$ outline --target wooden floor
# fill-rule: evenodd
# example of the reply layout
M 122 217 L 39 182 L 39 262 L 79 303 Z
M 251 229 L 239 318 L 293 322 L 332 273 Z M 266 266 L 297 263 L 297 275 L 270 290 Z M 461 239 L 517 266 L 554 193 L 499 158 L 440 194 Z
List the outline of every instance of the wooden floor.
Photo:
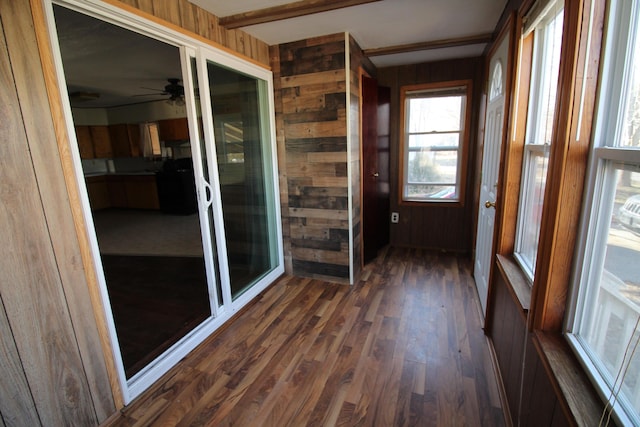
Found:
M 206 341 L 148 391 L 123 410 L 121 415 L 110 424 L 116 426 L 147 425 L 232 426 L 503 426 L 504 422 L 487 341 L 480 326 L 480 310 L 468 260 L 457 256 L 405 249 L 390 249 L 366 267 L 361 281 L 353 287 L 308 279 L 284 277 L 266 291 L 222 332 Z

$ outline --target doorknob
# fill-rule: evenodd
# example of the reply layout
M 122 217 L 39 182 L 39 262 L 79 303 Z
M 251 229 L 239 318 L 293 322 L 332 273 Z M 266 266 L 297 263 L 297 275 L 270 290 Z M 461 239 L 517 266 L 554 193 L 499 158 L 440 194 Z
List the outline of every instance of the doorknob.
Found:
M 377 172 L 373 173 L 371 173 L 371 176 L 374 177 L 379 177 L 379 173 Z
M 496 204 L 495 202 L 486 201 L 485 203 L 485 207 L 488 208 L 489 208 L 493 207 L 495 210 Z

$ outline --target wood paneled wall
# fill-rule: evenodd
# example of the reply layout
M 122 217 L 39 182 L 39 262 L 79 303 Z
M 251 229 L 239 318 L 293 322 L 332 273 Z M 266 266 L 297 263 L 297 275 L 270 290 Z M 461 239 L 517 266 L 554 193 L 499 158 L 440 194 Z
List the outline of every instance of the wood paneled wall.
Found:
M 504 390 L 512 420 L 516 426 L 518 424 L 514 421 L 519 419 L 519 409 L 521 385 L 522 366 L 525 352 L 527 329 L 526 311 L 520 310 L 505 280 L 501 274 L 496 274 L 495 285 L 491 297 L 492 306 L 495 310 L 495 317 L 487 333 L 491 338 L 499 367 Z
M 29 0 L 0 0 L 0 108 L 3 114 L 0 129 L 0 154 L 3 166 L 0 170 L 0 240 L 3 246 L 0 261 L 0 392 L 0 425 L 58 426 L 67 425 L 96 426 L 116 410 L 86 280 L 68 193 L 62 167 L 40 59 Z
M 347 131 L 346 56 L 345 33 L 280 45 L 271 49 L 276 101 L 280 185 L 287 271 L 295 275 L 310 277 L 322 277 L 346 282 L 349 278 L 349 183 L 347 173 Z
M 390 244 L 397 246 L 415 247 L 460 252 L 471 252 L 474 238 L 474 213 L 476 209 L 474 197 L 475 176 L 478 127 L 484 81 L 484 57 L 477 57 L 396 67 L 382 68 L 378 70 L 379 85 L 391 87 L 391 141 L 390 164 L 391 187 L 390 191 L 391 203 L 391 212 L 399 212 L 399 224 L 391 224 Z M 468 166 L 464 205 L 460 207 L 451 207 L 439 205 L 400 205 L 399 200 L 399 160 L 400 110 L 400 88 L 405 85 L 420 84 L 469 79 L 473 82 L 472 118 L 467 125 L 471 131 L 468 150 Z
M 529 332 L 527 328 L 527 309 L 523 309 L 518 297 L 508 283 L 513 278 L 507 278 L 502 269 L 496 269 L 491 297 L 496 316 L 486 332 L 490 338 L 498 364 L 500 377 L 510 417 L 513 425 L 528 426 L 555 426 L 588 425 L 594 420 L 598 419 L 604 407 L 595 394 L 594 390 L 586 385 L 572 390 L 572 397 L 566 394 L 558 393 L 558 389 L 567 387 L 566 383 L 562 386 L 551 372 L 554 368 L 573 372 L 570 376 L 581 377 L 574 369 L 578 362 L 568 349 L 557 351 L 558 343 L 552 344 L 555 349 L 551 350 L 550 342 L 554 340 L 559 341 L 562 346 L 567 347 L 561 337 L 553 338 L 537 336 L 535 332 Z M 579 407 L 577 413 L 573 415 L 568 406 Z M 553 361 L 543 360 L 542 356 Z M 580 381 L 588 383 L 583 377 Z M 544 345 L 546 350 L 540 349 Z
M 117 5 L 119 3 L 127 5 L 168 22 L 221 45 L 235 52 L 239 53 L 264 65 L 269 66 L 269 46 L 262 41 L 240 30 L 229 30 L 219 25 L 219 18 L 203 9 L 186 0 L 104 0 Z

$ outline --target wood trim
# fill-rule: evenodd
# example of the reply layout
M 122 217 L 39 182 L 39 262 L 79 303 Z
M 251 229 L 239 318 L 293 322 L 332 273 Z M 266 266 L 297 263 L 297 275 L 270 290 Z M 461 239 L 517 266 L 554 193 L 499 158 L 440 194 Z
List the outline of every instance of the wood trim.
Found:
M 510 90 L 511 96 L 509 114 L 509 125 L 507 129 L 507 135 L 506 146 L 502 153 L 501 164 L 504 164 L 500 182 L 500 196 L 502 200 L 499 204 L 497 234 L 497 240 L 495 241 L 496 253 L 506 255 L 512 255 L 515 245 L 516 227 L 522 168 L 523 155 L 529 99 L 529 90 L 531 77 L 533 54 L 533 37 L 529 36 L 518 43 L 514 41 L 513 58 L 517 59 L 512 72 L 513 85 Z M 515 27 L 515 35 L 519 34 L 522 27 L 522 19 L 518 16 Z
M 465 204 L 467 180 L 469 152 L 471 151 L 470 143 L 473 102 L 473 80 L 467 79 L 465 80 L 459 80 L 401 86 L 400 91 L 400 104 L 399 141 L 398 160 L 399 164 L 398 171 L 398 204 L 401 206 L 462 208 Z M 405 109 L 406 92 L 416 90 L 427 90 L 457 86 L 466 86 L 465 120 L 460 163 L 459 193 L 457 201 L 407 201 L 403 200 L 404 172 L 404 153 L 406 148 L 404 143 L 406 114 Z
M 360 160 L 359 164 L 360 168 L 360 200 L 360 205 L 359 220 L 361 225 L 360 238 L 360 266 L 362 270 L 364 267 L 364 233 L 362 229 L 363 221 L 363 211 L 362 206 L 364 206 L 364 193 L 363 189 L 364 185 L 363 183 L 365 174 L 363 160 L 363 125 L 362 115 L 363 107 L 363 88 L 362 81 L 364 76 L 371 77 L 367 71 L 361 66 L 358 67 L 359 91 L 359 103 L 360 119 L 358 124 L 359 128 L 359 146 Z
M 293 18 L 344 8 L 375 2 L 381 0 L 303 0 L 300 1 L 262 9 L 241 13 L 219 18 L 219 24 L 228 29 L 232 29 Z
M 563 51 L 561 62 L 558 111 L 551 149 L 541 228 L 537 267 L 533 287 L 531 328 L 548 332 L 560 332 L 562 328 L 578 233 L 585 177 L 590 149 L 591 132 L 597 87 L 604 15 L 605 2 L 597 0 L 566 0 L 564 16 Z M 592 28 L 590 24 L 591 1 L 597 1 Z M 586 80 L 584 99 L 581 88 Z M 594 34 L 588 34 L 593 28 Z
M 446 48 L 480 44 L 485 44 L 491 42 L 493 39 L 491 32 L 486 34 L 481 34 L 464 37 L 437 40 L 401 45 L 392 46 L 380 48 L 366 49 L 362 51 L 366 57 L 388 55 L 402 53 L 428 50 Z
M 71 143 L 67 130 L 57 77 L 43 5 L 41 0 L 30 0 L 35 32 L 42 65 L 46 89 L 62 168 L 69 199 L 69 203 L 73 219 L 91 302 L 101 344 L 110 384 L 116 409 L 124 407 L 123 394 L 120 384 L 118 371 L 114 361 L 112 344 L 105 315 L 106 309 L 103 305 L 88 235 L 80 200 L 80 191 L 76 181 L 74 164 L 70 150 Z
M 560 335 L 535 331 L 530 336 L 538 355 L 555 393 L 562 410 L 568 420 L 572 421 L 579 426 L 597 425 L 600 420 L 604 406 L 592 384 L 584 373 L 582 367 L 569 347 L 565 339 Z
M 219 43 L 209 39 L 163 19 L 144 11 L 129 5 L 119 0 L 100 0 L 103 2 L 110 5 L 131 13 L 156 24 L 194 39 L 210 46 L 216 49 L 221 50 L 238 58 L 244 60 L 267 70 L 271 70 L 270 66 L 260 62 L 250 57 L 233 50 Z

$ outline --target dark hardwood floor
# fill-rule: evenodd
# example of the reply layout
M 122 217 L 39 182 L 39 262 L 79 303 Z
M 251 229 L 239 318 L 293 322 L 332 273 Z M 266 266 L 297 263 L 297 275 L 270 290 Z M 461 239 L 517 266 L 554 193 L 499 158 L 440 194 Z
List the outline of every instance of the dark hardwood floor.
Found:
M 207 340 L 155 385 L 122 411 L 118 419 L 110 419 L 110 425 L 269 426 L 503 426 L 504 420 L 487 341 L 480 326 L 480 310 L 468 260 L 459 256 L 418 250 L 391 248 L 366 267 L 361 281 L 352 287 L 303 278 L 284 277 L 268 289 L 245 311 L 237 317 L 222 331 Z

